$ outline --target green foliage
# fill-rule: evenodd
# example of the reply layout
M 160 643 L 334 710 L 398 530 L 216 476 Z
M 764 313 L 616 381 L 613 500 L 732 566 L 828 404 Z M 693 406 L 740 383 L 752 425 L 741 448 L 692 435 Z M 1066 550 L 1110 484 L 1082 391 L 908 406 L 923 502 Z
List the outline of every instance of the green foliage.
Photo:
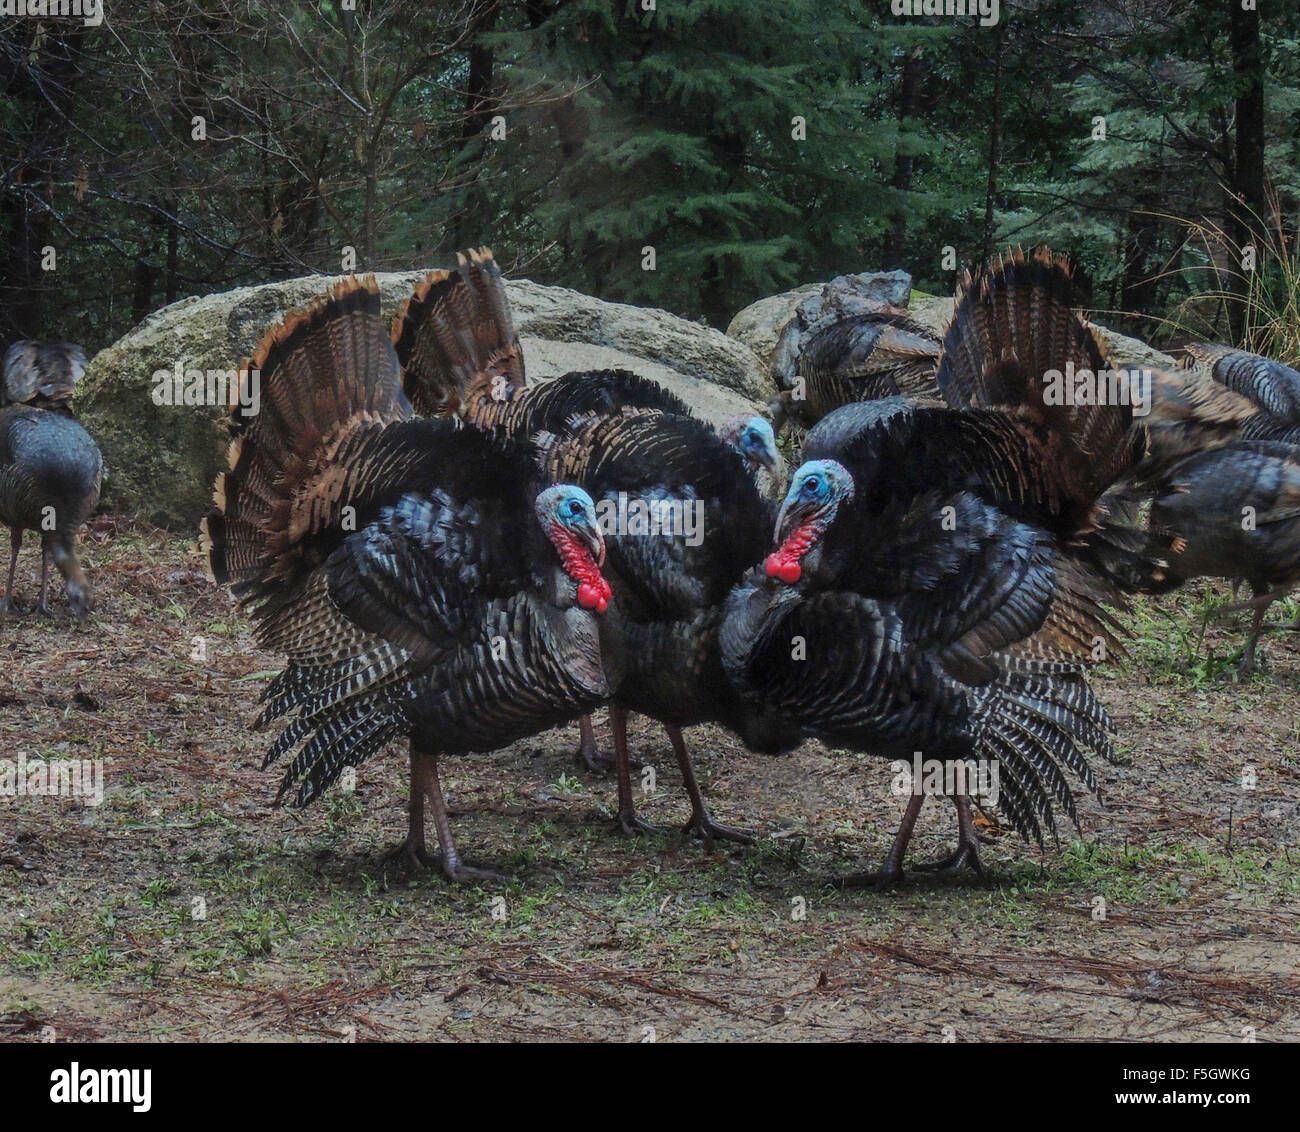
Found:
M 944 17 L 902 18 L 857 0 L 660 0 L 650 12 L 637 0 L 469 0 L 456 6 L 373 0 L 347 12 L 334 0 L 286 6 L 212 0 L 202 5 L 115 14 L 112 35 L 68 21 L 13 20 L 0 29 L 0 51 L 11 77 L 0 93 L 0 152 L 6 154 L 0 225 L 9 254 L 0 261 L 0 331 L 105 344 L 165 301 L 235 285 L 342 268 L 344 248 L 355 248 L 357 269 L 422 267 L 482 241 L 526 274 L 614 299 L 657 305 L 722 327 L 741 305 L 787 286 L 850 271 L 903 265 L 926 291 L 951 291 L 945 248 L 966 265 L 1004 242 L 1052 242 L 1078 257 L 1096 310 L 1131 313 L 1131 330 L 1173 338 L 1189 331 L 1189 309 L 1219 338 L 1228 334 L 1224 303 L 1246 301 L 1206 271 L 1220 251 L 1189 237 L 1217 227 L 1229 236 L 1236 100 L 1248 79 L 1235 68 L 1223 0 L 1134 5 L 1125 0 L 1003 0 L 997 26 Z M 1278 204 L 1263 226 L 1271 242 L 1265 272 L 1248 284 L 1251 312 L 1240 338 L 1294 351 L 1296 203 L 1300 193 L 1300 8 L 1266 4 L 1262 27 L 1266 173 Z M 40 269 L 42 247 L 58 249 L 58 271 Z M 205 119 L 206 140 L 193 138 L 195 116 Z

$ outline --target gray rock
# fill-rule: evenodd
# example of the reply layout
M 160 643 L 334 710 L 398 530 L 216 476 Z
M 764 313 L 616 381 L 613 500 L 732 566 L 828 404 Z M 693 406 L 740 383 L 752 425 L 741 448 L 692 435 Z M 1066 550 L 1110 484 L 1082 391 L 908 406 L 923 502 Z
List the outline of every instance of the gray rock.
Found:
M 718 331 L 659 310 L 603 301 L 568 289 L 544 286 L 525 280 L 509 282 L 508 291 L 519 335 L 559 342 L 576 342 L 611 348 L 711 384 L 724 387 L 752 400 L 763 401 L 774 392 L 761 361 L 744 345 Z
M 1177 363 L 1173 357 L 1137 339 L 1120 334 L 1096 323 L 1090 322 L 1107 347 L 1113 361 L 1117 362 L 1120 367 L 1132 369 L 1151 368 L 1174 368 Z
M 155 312 L 124 337 L 94 356 L 76 392 L 75 411 L 99 444 L 110 472 L 103 502 L 165 526 L 193 526 L 209 508 L 214 478 L 224 467 L 228 440 L 225 410 L 218 406 L 157 405 L 153 399 L 155 371 L 230 371 L 243 364 L 264 333 L 288 312 L 327 293 L 335 279 L 323 274 L 185 299 Z M 571 290 L 543 286 L 527 281 L 508 281 L 508 291 L 523 344 L 529 377 L 538 379 L 571 370 L 622 367 L 662 382 L 715 425 L 738 413 L 756 411 L 774 392 L 760 362 L 745 346 L 716 331 L 660 311 L 604 302 Z M 383 317 L 390 320 L 424 271 L 378 274 Z
M 780 294 L 761 299 L 747 306 L 734 316 L 727 328 L 727 335 L 745 345 L 757 356 L 765 370 L 769 367 L 781 333 L 794 315 L 800 303 L 812 296 L 820 296 L 822 284 L 810 283 Z

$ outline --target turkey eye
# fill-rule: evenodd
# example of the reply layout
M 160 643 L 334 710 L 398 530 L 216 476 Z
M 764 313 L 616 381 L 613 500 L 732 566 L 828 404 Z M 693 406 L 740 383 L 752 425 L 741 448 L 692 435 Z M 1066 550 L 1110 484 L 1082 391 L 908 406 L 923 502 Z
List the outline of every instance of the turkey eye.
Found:
M 820 482 L 818 478 L 814 476 L 805 481 L 803 490 L 805 494 L 812 495 L 816 493 L 820 487 Z
M 582 512 L 582 506 L 580 502 L 576 500 L 571 500 L 567 507 L 567 513 L 572 517 L 578 517 Z

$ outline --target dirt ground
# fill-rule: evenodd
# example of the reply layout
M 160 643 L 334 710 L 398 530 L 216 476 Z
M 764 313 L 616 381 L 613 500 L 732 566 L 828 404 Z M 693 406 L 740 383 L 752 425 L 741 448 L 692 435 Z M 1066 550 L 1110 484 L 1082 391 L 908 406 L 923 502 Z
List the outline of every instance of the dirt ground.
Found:
M 107 790 L 98 808 L 70 798 L 0 797 L 0 1040 L 176 1039 L 951 1040 L 1041 1039 L 1291 1041 L 1300 1039 L 1300 777 L 1297 773 L 1300 640 L 1286 632 L 1266 636 L 1264 674 L 1240 683 L 1229 678 L 1247 614 L 1201 622 L 1227 591 L 1201 588 L 1134 609 L 1129 668 L 1102 672 L 1096 683 L 1119 728 L 1122 763 L 1097 767 L 1105 804 L 1083 800 L 1080 832 L 1066 826 L 1044 855 L 997 827 L 986 827 L 988 880 L 939 881 L 916 872 L 894 893 L 833 889 L 827 878 L 879 862 L 900 816 L 887 762 L 810 745 L 784 759 L 749 755 L 726 733 L 704 726 L 688 734 L 716 816 L 762 834 L 755 847 L 703 846 L 673 833 L 628 839 L 611 831 L 614 782 L 576 771 L 576 727 L 539 736 L 495 754 L 446 761 L 444 781 L 462 854 L 519 879 L 467 889 L 384 862 L 405 831 L 406 755 L 396 746 L 359 770 L 354 792 L 336 790 L 305 812 L 271 808 L 278 773 L 259 769 L 267 737 L 246 728 L 277 659 L 255 649 L 247 622 L 203 576 L 195 542 L 103 519 L 83 542 L 99 609 L 86 625 L 19 612 L 0 624 L 0 759 L 102 758 Z M 633 753 L 657 769 L 657 789 L 642 800 L 644 816 L 677 826 L 689 812 L 665 737 L 651 722 L 634 719 Z M 916 860 L 946 852 L 955 831 L 951 808 L 927 802 L 912 851 Z M 20 602 L 34 604 L 38 556 L 25 550 L 18 575 Z

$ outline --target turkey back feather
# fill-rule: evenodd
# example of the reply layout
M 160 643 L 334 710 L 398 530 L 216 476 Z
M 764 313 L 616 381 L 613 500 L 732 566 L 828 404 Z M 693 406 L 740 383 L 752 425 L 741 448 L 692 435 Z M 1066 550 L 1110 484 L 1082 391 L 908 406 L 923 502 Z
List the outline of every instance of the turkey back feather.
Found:
M 43 343 L 30 340 L 22 340 L 10 346 L 3 358 L 3 385 L 0 389 L 0 403 L 31 404 L 49 408 L 67 408 L 73 391 L 87 368 L 87 358 L 82 347 L 69 343 Z

